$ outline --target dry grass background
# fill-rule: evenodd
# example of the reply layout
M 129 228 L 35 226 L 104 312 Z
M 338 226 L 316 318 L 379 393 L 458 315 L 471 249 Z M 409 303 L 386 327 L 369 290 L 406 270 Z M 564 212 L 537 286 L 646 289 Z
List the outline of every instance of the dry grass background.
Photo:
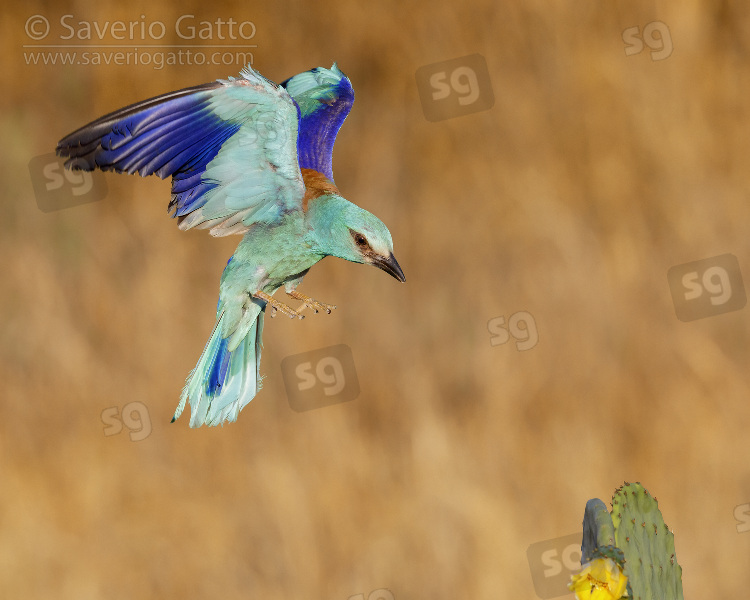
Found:
M 737 534 L 733 507 L 750 501 L 748 309 L 688 323 L 676 319 L 665 273 L 673 265 L 731 252 L 750 278 L 748 99 L 750 95 L 750 16 L 740 0 L 665 2 L 387 3 L 201 3 L 33 2 L 2 9 L 2 134 L 0 382 L 0 595 L 4 598 L 197 598 L 340 599 L 386 587 L 398 598 L 535 598 L 525 550 L 532 543 L 579 531 L 586 500 L 610 495 L 623 480 L 639 480 L 655 494 L 674 534 L 687 598 L 743 597 L 750 534 Z M 239 72 L 239 66 L 165 67 L 28 67 L 23 57 L 24 20 L 37 12 L 55 21 L 68 12 L 83 21 L 160 20 L 170 25 L 182 13 L 256 23 L 254 67 L 275 80 L 336 60 L 353 81 L 358 100 L 336 144 L 336 182 L 347 197 L 385 220 L 408 281 L 402 286 L 381 272 L 330 259 L 315 267 L 302 289 L 314 297 L 340 305 L 338 311 L 299 322 L 267 321 L 262 371 L 268 376 L 262 392 L 229 427 L 189 430 L 186 418 L 169 425 L 182 384 L 210 332 L 221 270 L 239 239 L 213 239 L 204 232 L 180 233 L 165 214 L 170 185 L 158 179 L 107 175 L 109 194 L 104 201 L 46 214 L 37 209 L 27 166 L 31 157 L 51 151 L 60 136 L 126 103 Z M 341 342 L 353 348 L 362 392 L 354 402 L 302 413 L 289 409 L 279 366 L 283 357 Z M 475 53 L 486 57 L 496 101 L 490 111 L 433 123 L 422 115 L 414 74 L 419 66 Z M 490 344 L 487 321 L 522 310 L 532 312 L 540 332 L 539 344 L 527 352 Z M 622 30 L 656 20 L 669 25 L 675 50 L 665 61 L 624 54 Z M 141 442 L 103 434 L 102 410 L 135 400 L 147 405 L 154 432 Z

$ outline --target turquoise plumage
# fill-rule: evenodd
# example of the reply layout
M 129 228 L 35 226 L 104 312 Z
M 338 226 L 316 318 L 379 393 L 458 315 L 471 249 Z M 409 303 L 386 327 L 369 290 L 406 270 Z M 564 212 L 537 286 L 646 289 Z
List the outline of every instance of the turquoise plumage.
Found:
M 215 236 L 242 234 L 243 238 L 222 274 L 215 327 L 195 368 L 188 377 L 173 419 L 178 419 L 188 401 L 192 409 L 190 427 L 234 421 L 260 389 L 261 341 L 266 308 L 300 319 L 302 309 L 330 312 L 335 307 L 315 301 L 296 290 L 310 268 L 327 255 L 376 266 L 403 282 L 405 277 L 393 254 L 393 243 L 388 229 L 378 218 L 343 198 L 332 178 L 332 152 L 335 138 L 355 99 L 350 81 L 335 65 L 330 69 L 316 68 L 276 85 L 248 66 L 239 76 L 181 90 L 138 103 L 105 116 L 63 138 L 56 147 L 59 155 L 67 157 L 66 166 L 88 170 L 96 169 L 172 178 L 172 197 L 169 206 L 181 229 L 206 228 Z M 272 297 L 282 285 L 289 296 L 303 303 L 297 311 Z

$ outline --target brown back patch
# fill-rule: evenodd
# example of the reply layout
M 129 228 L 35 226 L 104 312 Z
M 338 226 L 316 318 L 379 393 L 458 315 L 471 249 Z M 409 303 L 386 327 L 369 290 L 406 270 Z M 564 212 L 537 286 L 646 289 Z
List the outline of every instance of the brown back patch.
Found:
M 318 171 L 311 169 L 302 168 L 301 172 L 306 189 L 302 204 L 303 211 L 307 211 L 309 201 L 317 198 L 325 194 L 332 193 L 338 194 L 339 190 L 328 178 Z

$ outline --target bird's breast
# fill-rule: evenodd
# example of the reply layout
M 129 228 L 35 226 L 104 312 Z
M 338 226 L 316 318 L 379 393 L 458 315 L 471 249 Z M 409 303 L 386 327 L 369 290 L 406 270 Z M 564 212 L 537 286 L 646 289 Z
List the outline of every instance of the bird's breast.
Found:
M 277 226 L 255 229 L 245 235 L 227 269 L 238 271 L 239 278 L 246 279 L 249 287 L 257 286 L 261 289 L 276 287 L 310 268 L 323 257 L 314 252 L 306 241 L 307 227 L 301 214 L 290 216 Z

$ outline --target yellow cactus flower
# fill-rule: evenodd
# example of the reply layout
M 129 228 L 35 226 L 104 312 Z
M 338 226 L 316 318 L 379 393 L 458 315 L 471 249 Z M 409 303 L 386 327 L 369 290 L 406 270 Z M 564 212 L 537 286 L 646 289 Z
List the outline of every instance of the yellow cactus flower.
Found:
M 627 583 L 627 577 L 616 562 L 608 558 L 597 558 L 585 564 L 579 574 L 573 576 L 568 588 L 575 592 L 577 600 L 619 600 L 625 592 Z

